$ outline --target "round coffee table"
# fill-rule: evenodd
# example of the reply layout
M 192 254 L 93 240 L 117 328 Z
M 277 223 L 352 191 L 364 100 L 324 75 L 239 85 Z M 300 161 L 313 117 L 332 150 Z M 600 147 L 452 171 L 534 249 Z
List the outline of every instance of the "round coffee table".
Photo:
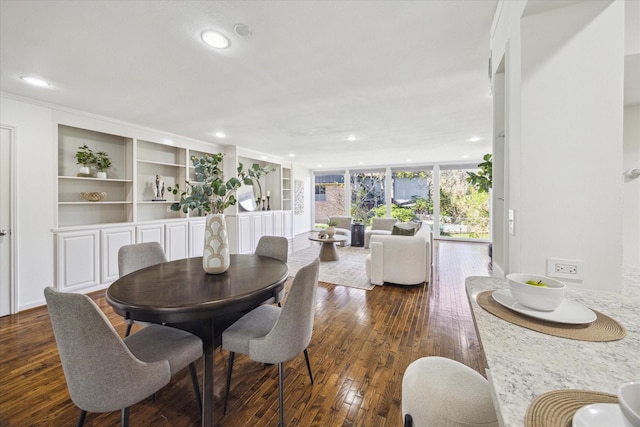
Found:
M 307 237 L 312 241 L 320 242 L 322 243 L 319 256 L 320 261 L 337 261 L 339 258 L 339 256 L 334 243 L 346 242 L 347 237 L 342 235 L 335 235 L 331 238 L 319 238 L 317 234 Z

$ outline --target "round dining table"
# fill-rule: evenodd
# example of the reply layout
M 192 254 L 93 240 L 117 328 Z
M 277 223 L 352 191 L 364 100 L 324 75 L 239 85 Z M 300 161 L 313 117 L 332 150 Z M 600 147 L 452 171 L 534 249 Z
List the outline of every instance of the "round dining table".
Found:
M 219 329 L 229 326 L 230 319 L 234 319 L 272 297 L 276 297 L 283 288 L 288 276 L 288 265 L 278 259 L 250 254 L 230 255 L 230 268 L 223 274 L 207 274 L 202 268 L 202 257 L 189 258 L 157 264 L 131 273 L 116 280 L 106 291 L 106 299 L 115 312 L 129 319 L 158 323 L 179 324 L 195 323 L 199 326 L 197 334 L 202 338 L 204 354 L 203 373 L 203 403 L 202 426 L 214 425 L 213 406 L 213 378 L 215 338 L 223 332 Z

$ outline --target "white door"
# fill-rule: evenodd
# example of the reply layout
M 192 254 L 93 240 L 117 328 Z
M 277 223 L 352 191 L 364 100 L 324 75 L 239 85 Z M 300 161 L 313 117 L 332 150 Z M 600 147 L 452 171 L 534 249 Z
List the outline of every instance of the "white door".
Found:
M 12 310 L 12 276 L 11 271 L 13 259 L 12 252 L 11 219 L 11 152 L 12 128 L 1 127 L 0 146 L 0 316 L 11 314 Z

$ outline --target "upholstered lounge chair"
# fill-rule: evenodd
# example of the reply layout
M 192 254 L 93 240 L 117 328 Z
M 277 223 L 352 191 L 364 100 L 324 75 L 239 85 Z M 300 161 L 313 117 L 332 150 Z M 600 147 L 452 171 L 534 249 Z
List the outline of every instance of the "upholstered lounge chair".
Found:
M 401 285 L 416 285 L 430 281 L 432 259 L 431 250 L 432 246 L 431 229 L 427 224 L 423 224 L 414 236 L 396 235 L 372 235 L 370 241 L 370 253 L 366 259 L 366 274 L 372 284 L 382 285 L 386 282 Z
M 364 243 L 364 247 L 368 249 L 370 246 L 370 240 L 371 236 L 376 235 L 391 235 L 393 227 L 398 221 L 396 218 L 372 218 L 371 229 L 365 231 Z

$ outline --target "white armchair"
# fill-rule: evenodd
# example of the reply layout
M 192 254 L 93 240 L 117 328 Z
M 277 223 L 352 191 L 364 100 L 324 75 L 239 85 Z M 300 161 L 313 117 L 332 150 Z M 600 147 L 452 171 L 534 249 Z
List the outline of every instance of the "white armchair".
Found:
M 394 225 L 399 221 L 395 218 L 372 218 L 371 229 L 365 230 L 364 247 L 368 249 L 370 246 L 370 240 L 371 236 L 376 235 L 391 235 Z
M 424 223 L 415 236 L 389 235 L 373 235 L 370 239 L 370 253 L 366 259 L 366 274 L 372 284 L 382 285 L 386 282 L 403 285 L 415 285 L 430 281 L 432 258 L 431 251 L 432 243 L 430 227 Z

